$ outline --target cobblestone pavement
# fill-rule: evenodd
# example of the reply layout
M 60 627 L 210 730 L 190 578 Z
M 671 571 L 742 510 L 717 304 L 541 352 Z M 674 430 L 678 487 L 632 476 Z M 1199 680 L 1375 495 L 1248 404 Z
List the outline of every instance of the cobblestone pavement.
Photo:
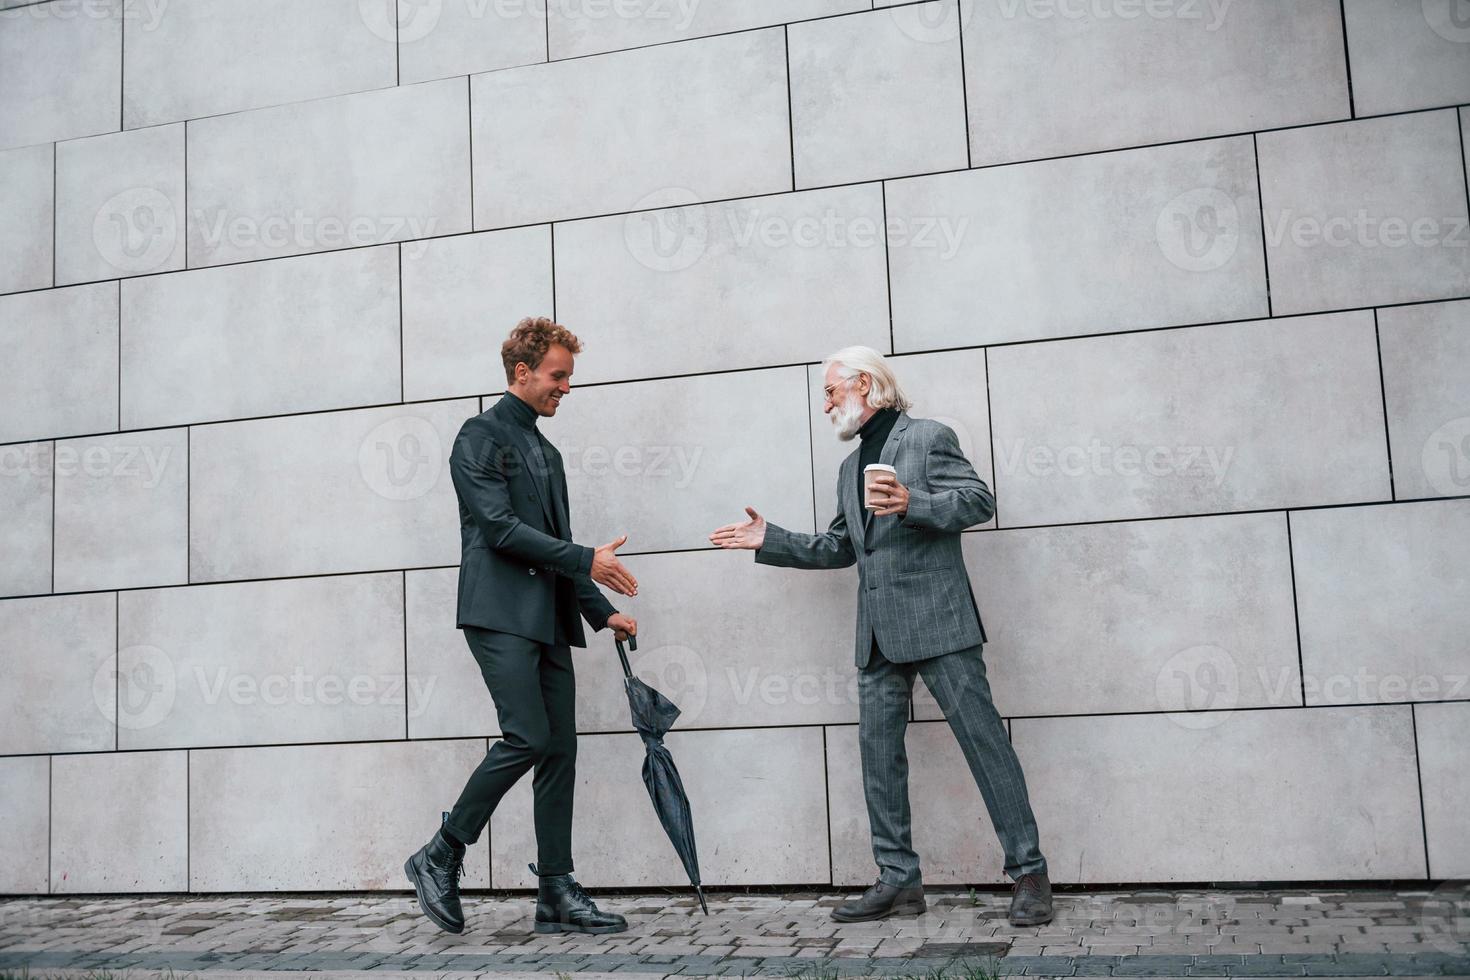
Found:
M 413 976 L 616 975 L 766 975 L 828 978 L 846 974 L 968 976 L 992 974 L 1040 976 L 1399 976 L 1470 977 L 1470 895 L 1462 881 L 1433 890 L 1133 891 L 1058 892 L 1055 921 L 1043 927 L 1014 928 L 1005 920 L 1009 893 L 929 890 L 929 911 L 922 916 L 846 925 L 831 921 L 828 911 L 845 897 L 837 893 L 712 894 L 708 918 L 684 895 L 601 895 L 599 903 L 630 918 L 630 931 L 610 936 L 539 936 L 530 929 L 534 903 L 527 895 L 467 895 L 467 930 L 459 937 L 442 933 L 419 915 L 412 897 L 393 895 L 226 897 L 176 896 L 91 899 L 40 898 L 0 900 L 0 972 L 35 977 L 103 971 L 135 977 L 154 972 L 209 975 L 208 980 L 266 972 L 275 980 L 284 972 Z

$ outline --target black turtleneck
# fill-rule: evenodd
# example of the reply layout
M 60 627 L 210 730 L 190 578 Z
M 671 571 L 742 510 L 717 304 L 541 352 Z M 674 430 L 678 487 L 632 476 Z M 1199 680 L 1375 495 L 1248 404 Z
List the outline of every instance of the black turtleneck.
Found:
M 863 499 L 865 486 L 863 471 L 867 465 L 879 462 L 882 449 L 899 415 L 898 410 L 890 407 L 877 410 L 861 427 L 858 433 L 861 443 L 857 473 L 859 500 Z M 865 512 L 865 516 L 871 512 Z
M 533 407 L 517 396 L 510 392 L 506 392 L 502 400 L 506 401 L 511 418 L 515 423 L 528 430 L 534 430 L 539 415 Z

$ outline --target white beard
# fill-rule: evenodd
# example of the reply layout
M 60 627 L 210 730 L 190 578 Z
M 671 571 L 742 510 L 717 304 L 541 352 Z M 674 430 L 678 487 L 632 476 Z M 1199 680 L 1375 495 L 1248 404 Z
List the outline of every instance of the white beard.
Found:
M 857 435 L 862 423 L 862 416 L 866 406 L 860 397 L 849 395 L 844 401 L 840 407 L 833 411 L 829 417 L 839 439 L 843 441 L 850 441 Z

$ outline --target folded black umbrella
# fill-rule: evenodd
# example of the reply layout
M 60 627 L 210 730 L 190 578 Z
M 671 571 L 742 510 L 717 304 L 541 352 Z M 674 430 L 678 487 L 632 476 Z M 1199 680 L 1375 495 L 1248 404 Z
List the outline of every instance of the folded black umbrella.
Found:
M 625 677 L 625 688 L 630 704 L 632 722 L 644 742 L 646 753 L 642 768 L 642 777 L 656 812 L 696 891 L 702 911 L 709 915 L 702 889 L 691 812 L 687 795 L 672 757 L 663 743 L 663 737 L 672 727 L 681 710 L 659 692 L 632 674 L 623 642 L 618 640 L 617 648 Z M 629 639 L 633 650 L 637 650 L 636 636 Z

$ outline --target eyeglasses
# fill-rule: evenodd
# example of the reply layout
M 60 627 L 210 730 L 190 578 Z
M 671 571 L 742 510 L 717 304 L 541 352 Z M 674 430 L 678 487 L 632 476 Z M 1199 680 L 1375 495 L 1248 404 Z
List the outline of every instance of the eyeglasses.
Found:
M 837 389 L 850 382 L 857 380 L 862 374 L 858 374 L 848 378 L 845 378 L 833 385 L 824 386 L 823 391 L 827 402 L 832 401 Z

